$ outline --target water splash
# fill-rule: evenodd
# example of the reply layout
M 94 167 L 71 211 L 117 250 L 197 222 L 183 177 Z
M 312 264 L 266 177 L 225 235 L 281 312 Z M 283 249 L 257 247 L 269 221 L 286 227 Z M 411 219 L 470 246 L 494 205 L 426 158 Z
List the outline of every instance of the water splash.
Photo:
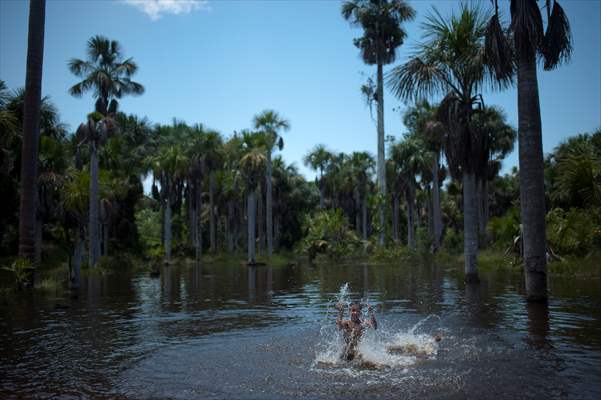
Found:
M 357 348 L 357 357 L 352 361 L 346 361 L 341 358 L 345 344 L 342 332 L 336 328 L 334 313 L 330 312 L 334 305 L 330 303 L 320 330 L 320 337 L 316 349 L 313 367 L 322 370 L 338 371 L 353 376 L 369 371 L 388 369 L 399 369 L 403 370 L 421 360 L 436 358 L 439 345 L 437 338 L 431 333 L 416 333 L 434 318 L 441 319 L 435 315 L 428 316 L 406 329 L 390 330 L 383 326 L 380 320 L 379 330 L 365 329 L 363 336 Z M 334 304 L 339 303 L 349 306 L 351 296 L 349 284 L 344 283 L 335 297 Z M 362 302 L 369 305 L 369 296 L 365 295 Z

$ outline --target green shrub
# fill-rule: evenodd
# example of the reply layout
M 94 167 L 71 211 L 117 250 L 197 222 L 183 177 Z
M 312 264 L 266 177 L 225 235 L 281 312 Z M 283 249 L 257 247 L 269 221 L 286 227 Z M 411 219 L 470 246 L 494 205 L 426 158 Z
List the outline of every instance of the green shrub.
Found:
M 338 260 L 346 256 L 355 256 L 362 247 L 362 243 L 358 238 L 356 234 L 350 227 L 348 221 L 340 209 L 334 211 L 330 210 L 317 212 L 314 216 L 308 216 L 304 223 L 304 229 L 307 233 L 300 246 L 300 251 L 308 255 L 312 261 L 319 254 L 323 254 L 331 260 Z
M 494 246 L 500 248 L 507 248 L 512 245 L 514 238 L 520 234 L 520 210 L 516 207 L 511 207 L 503 217 L 495 217 L 491 218 L 487 226 L 487 230 Z
M 446 232 L 443 241 L 443 246 L 449 253 L 454 254 L 459 254 L 463 252 L 463 232 L 459 231 L 450 228 L 446 230 Z
M 422 254 L 426 254 L 431 252 L 432 243 L 433 241 L 428 229 L 429 228 L 423 227 L 419 227 L 416 231 L 416 242 L 417 246 L 416 248 L 418 253 Z
M 567 212 L 560 208 L 555 208 L 548 213 L 546 217 L 546 229 L 547 241 L 552 250 L 560 255 L 572 254 L 579 255 L 583 255 L 591 251 L 595 242 L 598 242 L 601 235 L 600 228 L 595 222 L 590 210 L 584 210 L 576 208 L 572 208 Z

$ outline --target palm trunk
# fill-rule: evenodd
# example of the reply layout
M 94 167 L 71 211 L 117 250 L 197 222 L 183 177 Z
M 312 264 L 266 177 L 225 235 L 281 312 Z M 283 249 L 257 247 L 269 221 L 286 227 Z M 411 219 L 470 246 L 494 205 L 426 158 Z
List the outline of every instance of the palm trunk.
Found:
M 45 0 L 30 0 L 26 80 L 26 86 L 24 102 L 22 155 L 21 164 L 21 190 L 19 224 L 19 256 L 28 259 L 34 264 L 35 252 L 35 242 L 37 169 L 39 134 L 43 55 L 44 41 L 45 9 Z M 33 275 L 30 275 L 30 284 L 33 285 Z
M 399 217 L 398 213 L 399 207 L 399 198 L 397 194 L 393 194 L 393 208 L 392 213 L 393 221 L 392 225 L 393 229 L 393 239 L 395 243 L 398 243 L 399 239 L 399 228 L 398 221 Z
M 358 187 L 354 187 L 355 207 L 355 227 L 358 237 L 361 233 L 361 222 L 360 224 L 361 216 L 361 211 L 360 192 Z
M 89 238 L 89 267 L 95 267 L 100 257 L 99 228 L 99 203 L 98 172 L 98 161 L 96 144 L 92 141 L 91 145 L 90 166 L 90 186 L 89 209 L 89 230 L 88 234 Z
M 416 250 L 415 229 L 415 196 L 413 184 L 409 183 L 406 194 L 407 208 L 407 239 L 408 247 L 412 250 Z
M 216 251 L 216 234 L 214 202 L 215 180 L 215 175 L 214 171 L 211 171 L 209 176 L 210 186 L 209 200 L 210 204 L 210 250 L 213 255 Z
M 320 177 L 319 184 L 319 193 L 320 197 L 319 201 L 320 201 L 319 205 L 321 210 L 325 209 L 325 198 L 324 200 L 325 194 L 325 190 L 322 177 Z
M 109 224 L 108 222 L 103 224 L 103 256 L 108 256 L 109 254 Z
M 76 237 L 76 242 L 73 254 L 73 260 L 72 267 L 70 273 L 69 285 L 71 290 L 76 290 L 80 288 L 80 275 L 81 265 L 85 244 L 85 235 L 83 226 L 80 225 L 77 230 Z
M 483 212 L 485 226 L 487 226 L 490 219 L 490 214 L 489 193 L 489 183 L 487 178 L 483 182 L 483 200 L 484 214 Z
M 251 189 L 248 194 L 247 214 L 248 218 L 248 236 L 247 234 L 248 241 L 248 255 L 247 260 L 250 264 L 255 262 L 255 229 L 256 211 L 255 190 Z
M 519 125 L 519 156 L 521 219 L 523 226 L 524 268 L 527 299 L 531 301 L 546 301 L 547 293 L 545 218 L 544 171 L 542 140 L 542 132 L 535 56 L 531 56 L 529 60 L 521 57 L 518 64 L 518 103 Z
M 484 202 L 483 193 L 483 179 L 476 177 L 476 195 L 478 215 L 478 226 L 479 238 L 483 237 L 485 233 L 484 209 L 483 202 Z
M 365 193 L 362 197 L 362 221 L 363 241 L 367 241 L 368 237 L 367 210 L 367 202 L 366 195 Z
M 383 246 L 385 239 L 385 202 L 384 200 L 386 195 L 385 166 L 385 150 L 384 137 L 385 133 L 384 128 L 384 103 L 383 99 L 384 95 L 383 86 L 383 67 L 381 63 L 378 63 L 377 70 L 377 107 L 377 119 L 378 141 L 377 168 L 378 184 L 382 198 L 379 204 L 379 218 L 380 222 L 379 245 Z
M 171 254 L 172 248 L 171 250 L 172 240 L 172 211 L 171 196 L 170 193 L 167 197 L 167 203 L 164 212 L 164 237 L 165 259 L 166 263 L 171 261 Z
M 265 249 L 265 226 L 264 211 L 263 192 L 261 187 L 259 186 L 257 197 L 257 213 L 256 213 L 258 220 L 257 226 L 258 230 L 259 246 L 259 254 L 263 254 Z
M 433 204 L 432 203 L 433 211 L 433 249 L 435 253 L 441 246 L 442 226 L 441 207 L 440 200 L 439 171 L 439 152 L 437 152 L 434 157 L 433 168 L 433 194 L 432 198 Z
M 465 278 L 466 282 L 479 282 L 477 267 L 478 237 L 477 204 L 476 203 L 476 178 L 473 172 L 463 171 L 463 202 L 464 224 L 464 238 Z
M 202 236 L 201 221 L 202 199 L 202 177 L 197 177 L 194 188 L 195 202 L 194 214 L 195 218 L 194 224 L 195 238 L 195 254 L 196 260 L 200 260 L 202 256 Z
M 229 255 L 234 253 L 234 205 L 233 200 L 229 200 L 228 202 L 227 231 L 228 251 Z
M 273 251 L 273 219 L 272 196 L 272 166 L 271 153 L 269 150 L 267 153 L 267 165 L 266 188 L 266 227 L 267 249 L 267 254 L 268 258 L 271 258 Z

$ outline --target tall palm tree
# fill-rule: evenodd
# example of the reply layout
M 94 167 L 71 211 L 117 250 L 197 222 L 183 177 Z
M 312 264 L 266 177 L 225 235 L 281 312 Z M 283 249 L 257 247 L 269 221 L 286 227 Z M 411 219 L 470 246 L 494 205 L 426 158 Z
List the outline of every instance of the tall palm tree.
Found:
M 210 229 L 209 233 L 210 245 L 210 250 L 213 255 L 216 251 L 217 247 L 216 234 L 216 205 L 215 201 L 216 183 L 216 173 L 222 166 L 224 160 L 223 147 L 223 140 L 219 132 L 211 130 L 208 130 L 204 136 L 204 163 L 209 175 L 209 219 Z
M 118 109 L 118 99 L 125 95 L 141 95 L 144 91 L 144 86 L 130 79 L 137 72 L 137 64 L 130 58 L 124 60 L 120 44 L 103 36 L 98 35 L 92 37 L 87 43 L 87 60 L 71 59 L 68 64 L 70 71 L 76 76 L 84 79 L 69 89 L 69 93 L 76 97 L 81 97 L 85 92 L 93 91 L 95 99 L 95 111 L 104 118 L 114 116 Z M 89 238 L 90 242 L 90 267 L 94 267 L 100 258 L 99 233 L 98 163 L 97 154 L 100 143 L 95 140 L 89 140 L 90 150 L 90 169 L 91 173 L 90 188 Z
M 280 151 L 284 144 L 281 132 L 290 129 L 290 123 L 275 111 L 271 110 L 266 110 L 254 117 L 253 122 L 255 129 L 258 129 L 266 135 L 266 215 L 267 247 L 268 257 L 272 257 L 273 247 L 273 235 L 272 178 L 272 153 L 276 146 Z
M 350 0 L 344 2 L 342 6 L 342 16 L 353 24 L 361 26 L 363 30 L 363 36 L 354 40 L 354 45 L 360 49 L 362 58 L 367 65 L 377 65 L 377 84 L 375 96 L 378 105 L 377 114 L 378 148 L 377 157 L 377 180 L 382 198 L 386 197 L 385 150 L 383 66 L 394 62 L 396 57 L 396 49 L 403 44 L 407 34 L 402 25 L 415 18 L 415 10 L 404 0 Z M 381 202 L 379 211 L 381 227 L 385 226 L 384 202 Z M 384 245 L 384 230 L 382 229 L 379 236 L 379 244 Z
M 423 25 L 425 41 L 419 45 L 417 53 L 405 64 L 394 68 L 388 76 L 388 82 L 395 93 L 400 99 L 418 101 L 426 97 L 438 94 L 447 94 L 439 107 L 437 119 L 443 123 L 446 133 L 444 147 L 447 160 L 454 177 L 463 179 L 465 276 L 468 282 L 478 282 L 477 262 L 478 238 L 477 234 L 476 173 L 482 153 L 487 153 L 487 143 L 484 137 L 475 135 L 471 128 L 471 120 L 475 111 L 483 106 L 480 92 L 486 85 L 493 89 L 508 86 L 512 79 L 496 80 L 488 74 L 483 56 L 486 25 L 488 14 L 479 5 L 462 3 L 459 16 L 453 15 L 447 20 L 434 8 Z
M 511 41 L 506 35 L 499 21 L 498 1 L 494 0 L 495 14 L 490 21 L 487 32 L 486 57 L 498 79 L 507 79 L 517 68 L 520 189 L 521 219 L 523 227 L 524 266 L 527 297 L 529 301 L 546 301 L 547 297 L 545 214 L 544 169 L 540 107 L 537 72 L 537 56 L 542 55 L 545 70 L 552 70 L 561 64 L 570 60 L 573 48 L 569 21 L 563 9 L 556 0 L 545 0 L 545 7 L 547 11 L 547 26 L 545 32 L 542 15 L 536 0 L 510 0 L 511 22 L 510 26 L 513 42 L 513 53 L 510 45 Z
M 45 19 L 45 0 L 30 0 L 27 61 L 26 72 L 26 88 L 23 125 L 23 140 L 21 166 L 21 192 L 19 230 L 19 256 L 28 259 L 33 263 L 35 259 L 36 216 L 38 141 L 38 136 L 40 121 L 40 110 Z M 30 278 L 30 283 L 33 283 L 33 273 Z
M 351 170 L 356 186 L 357 199 L 356 200 L 361 207 L 361 218 L 362 236 L 363 240 L 367 240 L 367 197 L 369 190 L 369 183 L 371 179 L 375 165 L 374 159 L 372 155 L 366 152 L 353 152 L 350 157 Z
M 256 244 L 255 233 L 256 235 L 256 194 L 260 179 L 264 175 L 265 167 L 267 160 L 265 148 L 265 135 L 259 132 L 252 133 L 250 132 L 243 132 L 244 150 L 244 154 L 240 160 L 240 168 L 245 178 L 246 184 L 247 201 L 248 245 L 247 261 L 251 264 L 256 262 L 255 256 Z
M 303 157 L 303 163 L 307 166 L 316 171 L 319 171 L 318 184 L 320 195 L 320 202 L 319 204 L 321 209 L 325 209 L 325 192 L 324 171 L 327 169 L 328 165 L 332 158 L 332 154 L 323 144 L 318 144 Z
M 423 142 L 418 138 L 414 136 L 408 136 L 403 140 L 393 145 L 390 150 L 391 158 L 398 167 L 399 174 L 402 176 L 405 183 L 405 195 L 407 206 L 407 243 L 410 248 L 416 250 L 416 244 L 415 227 L 416 223 L 415 212 L 415 205 L 417 185 L 416 177 L 421 171 L 430 167 L 431 161 L 426 155 Z
M 403 122 L 411 132 L 420 137 L 426 146 L 427 150 L 433 154 L 431 167 L 432 183 L 432 206 L 433 250 L 436 251 L 440 248 L 442 235 L 442 217 L 440 199 L 440 185 L 441 181 L 439 177 L 440 171 L 440 165 L 444 132 L 444 127 L 436 118 L 437 107 L 430 104 L 426 99 L 415 104 L 415 106 L 408 108 L 403 117 Z

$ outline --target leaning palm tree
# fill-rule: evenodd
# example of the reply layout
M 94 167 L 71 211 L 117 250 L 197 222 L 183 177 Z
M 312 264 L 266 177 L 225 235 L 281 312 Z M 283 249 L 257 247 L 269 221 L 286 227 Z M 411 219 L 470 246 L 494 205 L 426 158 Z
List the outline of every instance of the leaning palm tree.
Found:
M 488 75 L 483 55 L 486 24 L 489 15 L 479 5 L 463 3 L 458 17 L 454 14 L 447 20 L 434 8 L 424 23 L 424 42 L 419 45 L 417 53 L 405 64 L 394 68 L 388 76 L 388 82 L 395 93 L 401 99 L 418 101 L 426 97 L 438 94 L 447 94 L 439 107 L 437 119 L 443 123 L 446 133 L 444 145 L 446 157 L 454 177 L 463 179 L 465 275 L 467 281 L 478 281 L 477 266 L 477 249 L 478 249 L 475 175 L 480 166 L 479 162 L 481 153 L 487 153 L 487 144 L 483 137 L 475 135 L 471 128 L 471 120 L 475 111 L 483 106 L 480 91 L 486 86 L 493 88 L 504 87 L 511 83 L 511 79 L 497 80 Z
M 320 195 L 320 208 L 325 209 L 325 196 L 324 173 L 328 166 L 328 164 L 332 158 L 332 154 L 322 143 L 314 147 L 309 153 L 307 153 L 303 159 L 303 163 L 307 166 L 316 171 L 319 170 L 318 184 Z
M 273 234 L 272 179 L 272 160 L 271 155 L 276 146 L 280 151 L 283 147 L 284 143 L 280 132 L 290 129 L 290 125 L 288 121 L 282 117 L 276 112 L 272 110 L 266 110 L 255 116 L 253 120 L 253 126 L 263 132 L 266 136 L 266 217 L 267 245 L 268 257 L 272 257 L 273 247 Z
M 118 99 L 125 95 L 141 95 L 144 91 L 144 87 L 130 78 L 137 72 L 137 65 L 131 58 L 123 59 L 121 47 L 117 41 L 112 41 L 105 37 L 97 35 L 92 37 L 87 43 L 87 60 L 71 59 L 68 64 L 70 72 L 83 80 L 71 87 L 68 92 L 75 97 L 81 97 L 85 92 L 93 91 L 95 99 L 95 112 L 100 114 L 102 118 L 113 117 L 118 109 Z M 90 139 L 91 156 L 90 165 L 91 174 L 90 185 L 90 211 L 89 215 L 90 221 L 89 235 L 90 245 L 90 267 L 94 267 L 98 262 L 100 255 L 98 220 L 99 220 L 98 176 L 97 172 L 98 168 L 97 153 L 100 143 Z
M 551 70 L 570 59 L 572 52 L 572 41 L 569 21 L 563 9 L 556 0 L 545 0 L 547 15 L 547 26 L 545 32 L 542 15 L 536 0 L 510 0 L 512 42 L 501 27 L 497 0 L 494 0 L 495 12 L 488 26 L 487 35 L 486 58 L 499 80 L 507 79 L 517 68 L 520 189 L 521 219 L 523 227 L 524 264 L 527 298 L 531 301 L 545 301 L 547 297 L 545 217 L 544 168 L 540 106 L 538 91 L 537 64 L 537 56 L 542 55 L 545 70 Z
M 354 40 L 354 45 L 360 49 L 363 61 L 369 65 L 377 65 L 377 85 L 375 95 L 378 107 L 377 114 L 378 148 L 377 161 L 377 180 L 382 198 L 386 197 L 385 158 L 384 101 L 383 66 L 394 62 L 396 57 L 396 49 L 403 44 L 407 34 L 402 25 L 415 18 L 415 10 L 404 0 L 350 0 L 344 2 L 342 6 L 342 16 L 353 24 L 361 26 L 363 30 L 363 36 Z M 385 203 L 381 202 L 379 211 L 380 223 L 383 228 L 385 224 Z M 379 236 L 379 244 L 384 245 L 384 229 L 382 229 Z
M 40 109 L 42 74 L 42 66 L 44 42 L 45 8 L 45 0 L 31 0 L 30 4 L 26 77 L 26 89 L 23 124 L 23 140 L 21 166 L 21 194 L 19 228 L 19 256 L 28 259 L 33 263 L 35 258 L 36 204 L 38 145 L 38 134 L 40 122 Z M 30 275 L 30 282 L 33 283 L 33 275 Z

